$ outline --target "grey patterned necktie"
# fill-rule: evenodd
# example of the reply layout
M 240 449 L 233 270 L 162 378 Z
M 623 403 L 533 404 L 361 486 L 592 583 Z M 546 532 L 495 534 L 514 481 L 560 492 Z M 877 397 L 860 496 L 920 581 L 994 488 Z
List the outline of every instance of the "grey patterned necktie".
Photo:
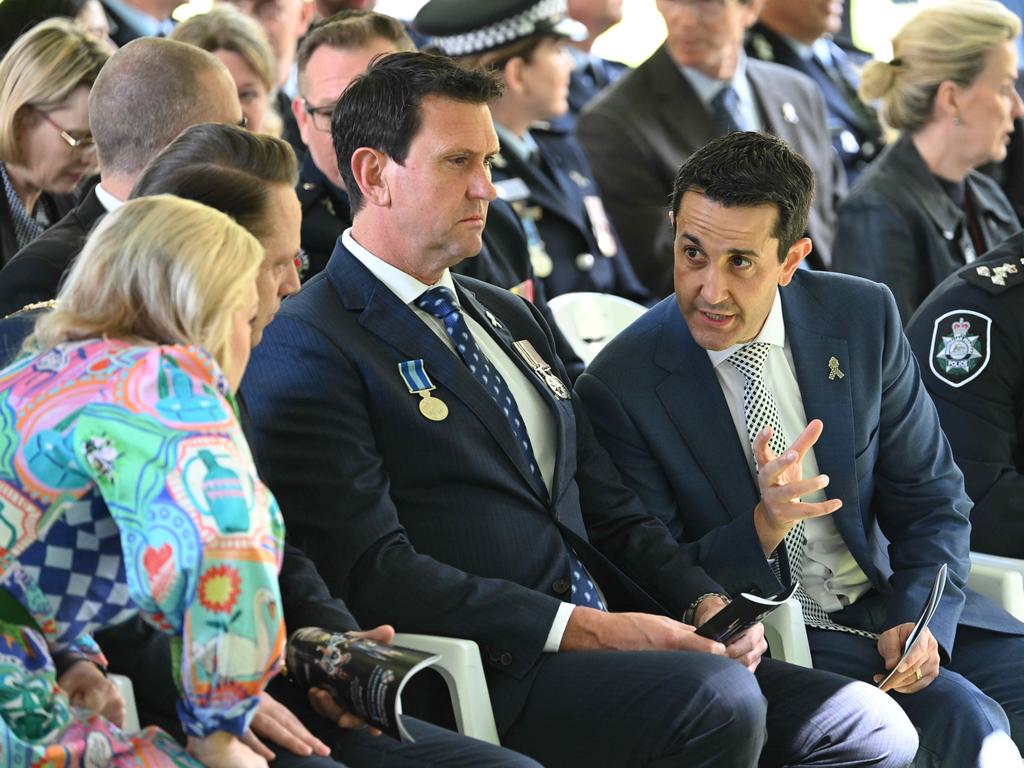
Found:
M 729 357 L 729 361 L 744 377 L 743 405 L 746 424 L 752 451 L 755 437 L 767 426 L 772 426 L 772 435 L 768 445 L 775 456 L 785 453 L 788 447 L 775 400 L 764 379 L 764 369 L 770 344 L 762 342 L 755 342 L 741 347 Z M 875 639 L 875 634 L 837 624 L 831 619 L 826 611 L 806 592 L 801 584 L 797 589 L 796 596 L 801 606 L 805 624 L 814 628 L 846 632 Z M 804 521 L 800 520 L 790 530 L 784 539 L 785 554 L 788 560 L 791 583 L 801 579 L 805 558 L 805 551 L 807 542 Z M 777 576 L 781 575 L 777 557 L 772 566 Z

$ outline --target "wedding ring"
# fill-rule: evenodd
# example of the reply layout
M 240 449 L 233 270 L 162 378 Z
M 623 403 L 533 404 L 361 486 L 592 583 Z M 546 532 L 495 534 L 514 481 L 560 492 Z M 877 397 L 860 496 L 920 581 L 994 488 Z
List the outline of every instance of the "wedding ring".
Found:
M 919 681 L 921 680 L 923 676 L 922 672 L 920 668 L 915 668 L 914 672 L 915 674 L 915 681 Z

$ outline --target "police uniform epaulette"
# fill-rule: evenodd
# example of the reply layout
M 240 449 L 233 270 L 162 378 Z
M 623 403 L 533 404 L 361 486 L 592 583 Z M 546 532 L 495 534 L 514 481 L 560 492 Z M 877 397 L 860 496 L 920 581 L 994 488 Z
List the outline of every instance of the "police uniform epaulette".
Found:
M 328 212 L 333 217 L 337 216 L 336 210 L 326 185 L 313 182 L 304 182 L 299 185 L 298 194 L 300 205 L 304 214 L 308 214 L 308 212 L 316 203 L 321 202 Z
M 997 295 L 1015 286 L 1024 285 L 1024 257 L 1016 260 L 1009 260 L 996 264 L 980 264 L 961 270 L 961 278 L 968 283 L 980 288 L 993 295 Z

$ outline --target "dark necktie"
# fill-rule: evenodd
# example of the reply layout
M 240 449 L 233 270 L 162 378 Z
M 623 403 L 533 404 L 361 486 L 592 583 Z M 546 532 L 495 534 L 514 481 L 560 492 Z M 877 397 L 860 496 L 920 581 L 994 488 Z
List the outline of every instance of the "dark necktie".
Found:
M 484 354 L 475 341 L 452 291 L 444 286 L 437 286 L 423 293 L 415 302 L 418 307 L 441 321 L 459 356 L 472 374 L 507 418 L 517 443 L 525 455 L 530 472 L 540 489 L 546 489 L 525 424 L 512 393 L 505 380 Z M 603 603 L 591 578 L 573 550 L 567 545 L 572 583 L 572 603 L 605 611 Z
M 749 127 L 739 108 L 739 97 L 737 91 L 730 85 L 725 85 L 715 96 L 711 101 L 714 123 L 720 135 L 725 135 L 732 132 L 749 130 Z

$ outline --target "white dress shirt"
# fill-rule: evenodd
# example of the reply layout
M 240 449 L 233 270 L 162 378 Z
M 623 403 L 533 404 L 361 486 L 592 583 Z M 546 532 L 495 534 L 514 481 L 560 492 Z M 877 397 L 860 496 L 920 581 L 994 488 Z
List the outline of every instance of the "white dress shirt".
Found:
M 552 488 L 557 445 L 554 424 L 547 401 L 488 331 L 467 312 L 462 312 L 463 316 L 475 341 L 491 364 L 505 380 L 518 406 L 529 436 L 535 459 L 549 494 Z M 350 227 L 342 233 L 342 242 L 357 260 L 361 263 L 404 304 L 414 312 L 457 357 L 457 352 L 444 327 L 443 321 L 416 306 L 415 300 L 432 287 L 445 286 L 458 296 L 450 271 L 446 268 L 435 286 L 425 284 L 369 252 L 355 240 Z M 545 652 L 557 652 L 574 604 L 562 602 L 544 647 Z
M 827 612 L 838 611 L 854 602 L 872 587 L 870 582 L 844 543 L 832 518 L 828 516 L 805 519 L 806 555 L 801 581 L 806 591 Z M 774 302 L 760 333 L 753 341 L 770 344 L 764 371 L 765 382 L 775 399 L 787 445 L 791 444 L 808 424 L 798 383 L 791 349 L 786 336 L 780 293 L 776 290 Z M 751 461 L 749 467 L 756 480 L 752 449 L 743 409 L 744 375 L 727 360 L 743 344 L 736 344 L 724 350 L 707 352 L 729 408 L 737 434 Z M 803 478 L 815 477 L 819 472 L 813 447 L 805 455 L 802 464 Z M 801 497 L 804 502 L 821 502 L 827 497 L 823 490 Z
M 111 212 L 123 206 L 124 202 L 117 198 L 103 187 L 102 183 L 98 183 L 94 189 L 96 196 L 103 207 L 107 212 Z

